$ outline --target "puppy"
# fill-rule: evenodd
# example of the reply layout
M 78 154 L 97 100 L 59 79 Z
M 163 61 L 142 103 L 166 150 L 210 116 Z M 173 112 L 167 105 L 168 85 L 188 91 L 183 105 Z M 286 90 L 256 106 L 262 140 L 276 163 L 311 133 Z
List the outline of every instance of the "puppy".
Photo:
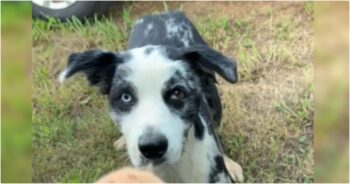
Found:
M 134 167 L 139 168 L 152 163 L 156 175 L 166 182 L 189 182 L 193 183 L 202 182 L 233 182 L 243 179 L 241 169 L 233 176 L 229 174 L 224 161 L 224 153 L 214 128 L 219 126 L 221 118 L 221 104 L 215 83 L 215 73 L 231 83 L 235 83 L 237 79 L 236 62 L 208 46 L 188 18 L 180 12 L 170 12 L 157 15 L 145 16 L 137 21 L 132 30 L 128 43 L 128 50 L 116 52 L 97 50 L 92 50 L 71 54 L 68 60 L 68 66 L 61 74 L 58 80 L 62 81 L 78 72 L 84 73 L 90 84 L 99 88 L 102 94 L 108 97 L 110 116 L 124 136 L 128 154 Z

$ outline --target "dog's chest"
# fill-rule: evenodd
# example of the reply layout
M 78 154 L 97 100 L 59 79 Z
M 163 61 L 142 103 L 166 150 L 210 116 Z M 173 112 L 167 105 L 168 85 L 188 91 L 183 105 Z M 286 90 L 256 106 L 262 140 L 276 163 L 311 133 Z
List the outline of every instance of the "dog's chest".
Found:
M 162 178 L 167 182 L 187 182 L 191 183 L 204 182 L 208 182 L 211 171 L 214 166 L 214 162 L 213 157 L 218 154 L 218 149 L 214 140 L 206 133 L 203 140 L 198 140 L 193 137 L 189 137 L 188 141 L 185 145 L 185 149 L 183 154 L 180 160 L 175 164 L 171 166 L 165 166 L 156 170 Z M 190 134 L 193 134 L 193 128 L 190 129 Z

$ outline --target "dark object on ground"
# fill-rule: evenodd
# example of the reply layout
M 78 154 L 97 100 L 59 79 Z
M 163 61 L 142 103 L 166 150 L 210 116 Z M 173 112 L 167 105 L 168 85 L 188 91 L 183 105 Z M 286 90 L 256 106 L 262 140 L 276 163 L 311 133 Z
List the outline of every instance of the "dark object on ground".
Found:
M 98 15 L 102 15 L 102 14 L 107 12 L 114 2 L 108 1 L 88 1 L 64 0 L 60 1 L 56 0 L 32 0 L 32 17 L 46 19 L 48 15 L 50 17 L 54 17 L 64 21 L 74 16 L 81 20 L 94 16 L 94 14 Z

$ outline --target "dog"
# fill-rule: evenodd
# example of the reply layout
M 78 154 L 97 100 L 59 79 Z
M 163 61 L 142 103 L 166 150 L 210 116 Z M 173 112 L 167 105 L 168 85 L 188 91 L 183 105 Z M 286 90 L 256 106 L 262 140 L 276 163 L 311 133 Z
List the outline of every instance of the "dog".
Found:
M 83 72 L 90 84 L 99 88 L 100 92 L 108 97 L 110 116 L 121 132 L 125 140 L 128 154 L 134 167 L 139 168 L 152 164 L 154 168 L 154 173 L 166 182 L 186 182 L 195 183 L 200 182 L 211 183 L 218 182 L 222 183 L 239 182 L 243 180 L 241 167 L 224 155 L 222 147 L 215 130 L 220 124 L 222 110 L 220 98 L 216 86 L 215 72 L 230 83 L 237 83 L 237 71 L 236 62 L 208 46 L 189 19 L 182 12 L 174 11 L 160 14 L 144 16 L 135 22 L 128 41 L 128 50 L 124 51 L 114 52 L 99 50 L 90 50 L 78 53 L 72 53 L 68 59 L 68 67 L 58 76 L 61 82 L 79 72 Z

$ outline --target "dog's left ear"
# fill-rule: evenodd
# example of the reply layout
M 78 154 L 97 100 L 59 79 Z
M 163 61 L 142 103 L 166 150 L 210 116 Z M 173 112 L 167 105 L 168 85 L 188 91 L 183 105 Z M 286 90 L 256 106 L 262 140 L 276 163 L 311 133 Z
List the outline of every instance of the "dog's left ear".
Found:
M 99 50 L 90 50 L 79 53 L 74 53 L 69 56 L 68 61 L 68 65 L 66 69 L 59 75 L 59 81 L 62 82 L 66 79 L 79 72 L 84 73 L 87 79 L 91 85 L 99 87 L 102 94 L 108 94 L 109 92 L 112 81 L 117 65 L 122 62 L 122 58 L 115 53 L 111 52 L 106 52 Z
M 210 73 L 214 71 L 224 78 L 226 80 L 232 83 L 236 83 L 238 79 L 237 74 L 237 69 L 236 62 L 233 60 L 228 58 L 219 52 L 207 46 L 201 45 L 195 45 L 197 46 L 192 46 L 181 50 L 181 54 L 184 59 L 192 63 L 189 64 L 194 64 L 198 66 L 203 70 L 206 72 Z

